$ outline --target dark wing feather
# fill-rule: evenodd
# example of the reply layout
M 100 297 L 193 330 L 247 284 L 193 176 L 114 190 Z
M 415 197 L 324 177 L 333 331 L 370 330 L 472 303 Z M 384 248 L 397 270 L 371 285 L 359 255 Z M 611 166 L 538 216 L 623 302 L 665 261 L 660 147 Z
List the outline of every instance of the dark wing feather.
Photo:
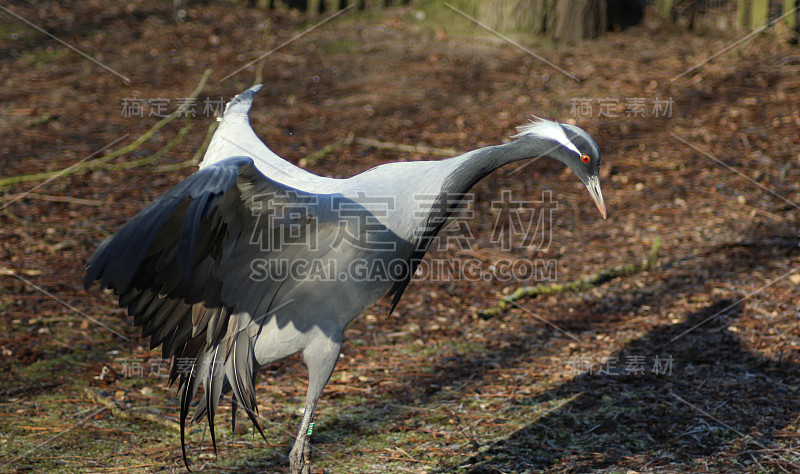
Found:
M 319 259 L 327 256 L 346 262 L 369 251 L 348 245 L 333 246 L 337 228 L 343 224 L 335 217 L 333 201 L 346 199 L 338 195 L 313 195 L 274 182 L 258 171 L 249 157 L 234 157 L 210 165 L 184 180 L 135 216 L 115 234 L 102 243 L 88 262 L 85 287 L 100 279 L 102 287 L 113 289 L 145 336 L 151 336 L 151 349 L 161 344 L 164 358 L 174 357 L 169 383 L 179 380 L 182 434 L 191 401 L 202 382 L 206 392 L 192 420 L 205 416 L 213 430 L 214 414 L 222 392 L 233 391 L 237 406 L 241 406 L 262 434 L 256 412 L 254 379 L 257 368 L 254 353 L 254 342 L 259 326 L 275 317 L 280 327 L 290 323 L 304 331 L 319 321 L 305 320 L 305 315 L 319 308 L 303 279 L 258 280 L 251 277 L 251 263 L 258 258 L 269 260 Z M 360 296 L 354 287 L 351 295 L 341 295 L 343 300 Z M 272 308 L 283 308 L 280 315 L 270 315 Z
M 239 172 L 239 167 L 247 164 L 252 165 L 252 160 L 243 156 L 226 160 L 216 165 L 205 168 L 190 176 L 148 206 L 127 223 L 117 234 L 105 240 L 93 255 L 88 264 L 84 285 L 87 289 L 95 280 L 100 279 L 102 287 L 114 289 L 121 293 L 126 292 L 135 273 L 130 270 L 138 268 L 157 236 L 163 229 L 166 223 L 187 199 L 194 200 L 206 196 L 223 194 L 232 188 L 236 182 Z M 194 237 L 188 234 L 200 222 L 188 223 L 185 218 L 180 240 L 182 246 L 191 248 Z M 209 209 L 205 206 L 199 211 L 206 211 Z M 133 242 L 137 242 L 135 246 L 127 246 Z M 199 206 L 195 206 L 193 210 L 197 211 Z M 182 262 L 183 267 L 187 266 L 186 262 Z

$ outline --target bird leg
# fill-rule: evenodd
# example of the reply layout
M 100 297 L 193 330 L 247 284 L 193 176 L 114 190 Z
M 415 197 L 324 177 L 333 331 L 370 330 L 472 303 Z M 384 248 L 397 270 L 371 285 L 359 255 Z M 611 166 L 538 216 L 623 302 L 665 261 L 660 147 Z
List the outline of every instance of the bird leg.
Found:
M 309 383 L 304 414 L 296 440 L 290 454 L 290 474 L 310 474 L 310 458 L 311 452 L 309 438 L 313 429 L 313 417 L 317 402 L 334 369 L 341 350 L 341 335 L 335 338 L 325 337 L 317 343 L 308 345 L 303 354 L 309 371 Z
M 313 415 L 315 408 L 316 402 L 310 404 L 306 404 L 303 417 L 297 437 L 293 447 L 290 453 L 290 470 L 291 474 L 310 474 L 310 443 L 308 438 L 310 434 L 309 429 L 312 425 Z

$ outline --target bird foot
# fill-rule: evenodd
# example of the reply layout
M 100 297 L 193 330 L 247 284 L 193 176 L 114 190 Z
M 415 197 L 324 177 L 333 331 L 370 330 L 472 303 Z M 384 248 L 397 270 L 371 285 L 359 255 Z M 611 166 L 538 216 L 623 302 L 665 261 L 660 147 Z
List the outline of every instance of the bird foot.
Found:
M 299 449 L 296 445 L 290 453 L 290 474 L 311 474 L 310 453 L 311 455 L 310 443 L 306 440 Z

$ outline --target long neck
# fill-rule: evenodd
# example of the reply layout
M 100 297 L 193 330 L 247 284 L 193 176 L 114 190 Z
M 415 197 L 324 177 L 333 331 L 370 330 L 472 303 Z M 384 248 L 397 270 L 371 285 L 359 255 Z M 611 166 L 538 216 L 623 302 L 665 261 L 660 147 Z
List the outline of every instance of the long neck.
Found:
M 422 222 L 418 222 L 417 235 L 423 235 L 431 238 L 436 235 L 446 219 L 458 204 L 465 194 L 480 180 L 504 165 L 520 160 L 549 154 L 553 149 L 553 142 L 535 137 L 522 137 L 512 142 L 500 145 L 486 147 L 440 162 L 442 166 L 446 167 L 446 176 L 443 181 L 438 181 L 439 189 L 438 197 L 430 208 L 427 216 Z
M 392 300 L 392 310 L 397 305 L 406 286 L 413 276 L 418 264 L 424 256 L 430 244 L 446 222 L 449 215 L 458 205 L 463 196 L 480 180 L 502 166 L 523 159 L 546 155 L 552 148 L 552 142 L 532 137 L 522 137 L 510 143 L 482 148 L 451 159 L 437 162 L 442 168 L 437 171 L 445 171 L 447 175 L 443 182 L 436 180 L 437 185 L 441 183 L 439 194 L 428 210 L 424 218 L 414 223 L 413 235 L 410 239 L 414 246 L 414 250 L 408 257 L 411 270 L 406 277 L 395 282 L 387 294 Z
M 544 156 L 553 151 L 554 145 L 552 141 L 533 137 L 525 136 L 505 144 L 486 147 L 468 153 L 452 159 L 458 164 L 446 179 L 442 188 L 442 192 L 453 193 L 466 193 L 479 181 L 499 168 L 507 164 L 528 158 Z

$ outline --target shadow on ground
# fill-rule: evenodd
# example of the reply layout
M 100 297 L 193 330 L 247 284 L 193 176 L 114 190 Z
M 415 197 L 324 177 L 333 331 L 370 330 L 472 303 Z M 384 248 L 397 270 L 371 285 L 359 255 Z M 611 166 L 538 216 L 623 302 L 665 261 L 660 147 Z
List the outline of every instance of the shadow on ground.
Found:
M 681 318 L 682 323 L 662 325 L 601 361 L 587 361 L 567 383 L 538 396 L 510 401 L 509 413 L 527 406 L 550 406 L 559 400 L 569 400 L 504 439 L 473 449 L 473 456 L 458 464 L 438 467 L 442 471 L 501 472 L 520 470 L 559 469 L 562 462 L 571 469 L 601 469 L 614 466 L 636 468 L 667 468 L 672 462 L 691 467 L 694 457 L 713 457 L 720 465 L 738 469 L 780 464 L 793 470 L 792 460 L 781 459 L 775 441 L 782 429 L 800 413 L 800 369 L 797 364 L 765 358 L 745 348 L 736 335 L 735 323 L 747 309 L 747 301 L 722 297 Z M 521 366 L 532 355 L 542 352 L 542 340 L 564 338 L 555 330 L 547 329 L 545 333 L 509 332 L 503 336 L 512 343 L 502 349 L 492 349 L 440 360 L 429 376 L 405 376 L 400 389 L 376 393 L 373 400 L 318 422 L 319 430 L 312 442 L 318 447 L 342 441 L 340 435 L 367 437 L 389 430 L 412 410 L 442 401 L 442 387 L 458 387 L 461 393 L 474 393 L 487 383 L 486 368 L 498 364 L 505 368 Z M 797 237 L 776 229 L 753 229 L 758 238 L 721 245 L 677 262 L 666 262 L 659 273 L 633 295 L 634 304 L 663 310 L 707 284 L 732 281 L 798 252 Z M 615 312 L 608 303 L 587 301 L 575 314 L 592 315 L 557 322 L 564 329 L 578 334 L 600 321 L 623 321 L 626 315 Z M 285 456 L 271 449 L 270 454 L 243 458 L 239 466 L 285 467 Z
M 547 469 L 564 458 L 570 458 L 573 468 L 600 469 L 613 466 L 637 468 L 668 467 L 672 461 L 692 465 L 692 457 L 713 455 L 722 451 L 739 459 L 726 461 L 731 465 L 746 466 L 757 462 L 758 457 L 774 447 L 774 435 L 800 411 L 800 402 L 797 398 L 798 365 L 762 358 L 744 349 L 731 328 L 741 314 L 745 304 L 723 299 L 689 315 L 684 323 L 663 327 L 628 345 L 590 373 L 584 373 L 555 390 L 521 402 L 537 405 L 558 399 L 571 399 L 568 403 L 532 423 L 457 467 L 475 472 L 491 472 L 532 469 Z

